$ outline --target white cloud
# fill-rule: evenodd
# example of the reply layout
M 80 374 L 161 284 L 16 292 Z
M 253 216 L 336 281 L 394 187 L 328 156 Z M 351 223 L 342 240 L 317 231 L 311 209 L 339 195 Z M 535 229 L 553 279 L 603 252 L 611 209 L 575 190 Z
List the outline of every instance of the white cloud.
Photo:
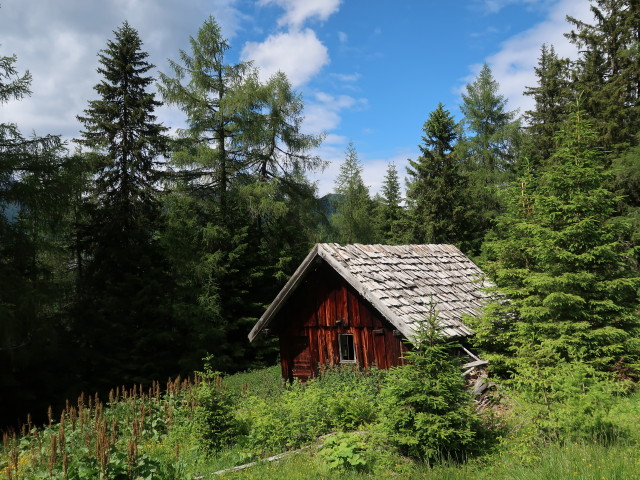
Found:
M 258 5 L 265 5 L 274 4 L 280 6 L 285 10 L 285 15 L 278 20 L 279 25 L 287 25 L 295 29 L 300 28 L 306 20 L 313 18 L 317 18 L 322 21 L 325 20 L 339 9 L 341 0 L 260 0 Z
M 317 134 L 335 129 L 339 126 L 341 118 L 340 114 L 342 110 L 354 108 L 365 108 L 367 104 L 367 100 L 363 98 L 357 99 L 347 95 L 339 95 L 335 96 L 322 92 L 317 92 L 311 100 L 307 100 L 305 106 L 305 117 L 303 125 L 304 131 L 310 133 Z
M 404 196 L 405 185 L 406 167 L 408 164 L 408 158 L 416 158 L 419 153 L 407 150 L 402 150 L 388 158 L 374 158 L 368 159 L 360 155 L 360 159 L 363 165 L 363 170 L 362 175 L 364 183 L 369 187 L 371 197 L 380 192 L 382 187 L 389 163 L 394 162 L 397 169 L 401 187 Z M 326 161 L 328 165 L 323 172 L 316 172 L 308 176 L 312 181 L 316 182 L 318 189 L 318 195 L 323 196 L 334 191 L 335 181 L 339 172 L 339 167 L 343 163 L 345 156 L 345 150 L 348 142 L 344 141 L 341 145 L 323 145 L 318 152 L 322 159 Z
M 506 6 L 519 3 L 528 5 L 539 8 L 543 7 L 554 0 L 480 0 L 483 8 L 489 13 L 496 13 L 506 7 Z
M 348 40 L 348 36 L 345 32 L 339 31 L 338 34 L 338 38 L 340 42 L 341 43 L 343 44 L 347 42 Z
M 264 42 L 248 42 L 244 45 L 241 55 L 242 60 L 253 60 L 255 65 L 259 67 L 261 76 L 264 80 L 279 71 L 284 72 L 294 88 L 307 82 L 330 62 L 327 48 L 320 42 L 313 31 L 309 29 L 304 30 L 277 34 L 269 36 Z
M 92 86 L 99 82 L 97 53 L 114 37 L 113 32 L 126 20 L 138 31 L 143 42 L 143 50 L 149 53 L 148 60 L 160 70 L 169 73 L 165 62 L 168 57 L 176 59 L 180 48 L 188 49 L 188 37 L 197 35 L 197 30 L 210 13 L 215 14 L 225 36 L 232 37 L 238 30 L 242 15 L 235 7 L 237 0 L 193 0 L 186 2 L 179 0 L 103 0 L 98 2 L 83 0 L 57 0 L 53 2 L 37 2 L 37 8 L 29 1 L 3 2 L 0 9 L 0 56 L 17 54 L 18 60 L 16 66 L 19 71 L 31 70 L 33 97 L 4 104 L 0 111 L 0 122 L 14 121 L 26 136 L 34 130 L 38 135 L 59 134 L 68 139 L 77 138 L 80 126 L 75 117 L 85 109 L 89 100 L 98 98 Z
M 545 43 L 553 45 L 558 55 L 562 57 L 576 58 L 577 52 L 575 48 L 563 35 L 571 29 L 564 16 L 568 15 L 585 20 L 591 20 L 589 0 L 558 0 L 549 10 L 546 20 L 523 32 L 510 38 L 502 44 L 500 50 L 486 59 L 492 70 L 494 76 L 500 85 L 500 91 L 509 101 L 508 105 L 511 110 L 519 109 L 521 114 L 533 107 L 533 100 L 529 97 L 523 95 L 526 86 L 535 86 L 537 81 L 534 70 L 537 64 L 541 46 Z M 474 74 L 465 80 L 472 82 L 482 66 L 475 65 L 471 67 Z
M 331 76 L 342 82 L 347 83 L 353 83 L 357 81 L 361 78 L 361 75 L 357 73 L 351 74 L 346 74 L 332 73 Z

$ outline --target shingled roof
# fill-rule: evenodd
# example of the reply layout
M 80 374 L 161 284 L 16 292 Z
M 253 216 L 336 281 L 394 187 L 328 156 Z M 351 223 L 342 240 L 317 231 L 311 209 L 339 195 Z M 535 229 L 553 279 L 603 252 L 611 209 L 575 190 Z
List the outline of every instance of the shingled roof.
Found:
M 454 245 L 410 245 L 396 246 L 355 244 L 344 246 L 333 243 L 323 243 L 314 247 L 251 331 L 249 337 L 250 342 L 271 322 L 286 301 L 319 258 L 323 260 L 339 274 L 383 316 L 408 339 L 412 338 L 418 320 L 428 315 L 431 304 L 434 303 L 444 327 L 444 334 L 450 336 L 467 336 L 473 332 L 461 321 L 463 314 L 478 316 L 483 302 L 488 296 L 484 289 L 490 284 L 481 270 Z

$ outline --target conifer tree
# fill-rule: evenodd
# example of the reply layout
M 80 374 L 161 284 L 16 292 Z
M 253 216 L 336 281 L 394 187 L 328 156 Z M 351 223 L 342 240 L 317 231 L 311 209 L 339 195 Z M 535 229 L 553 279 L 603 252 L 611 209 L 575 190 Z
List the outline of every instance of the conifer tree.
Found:
M 401 204 L 402 200 L 400 187 L 400 183 L 396 166 L 393 162 L 389 163 L 382 187 L 381 195 L 377 195 L 375 199 L 376 206 L 377 226 L 379 241 L 385 244 L 393 245 L 406 243 L 411 240 L 408 237 L 408 228 L 405 211 Z
M 190 37 L 191 52 L 180 50 L 180 62 L 168 60 L 174 76 L 160 73 L 159 90 L 165 102 L 179 106 L 187 116 L 187 128 L 180 132 L 185 139 L 186 148 L 174 155 L 173 160 L 180 167 L 186 167 L 189 177 L 197 179 L 201 189 L 206 189 L 216 196 L 219 207 L 218 215 L 226 215 L 229 192 L 233 177 L 241 171 L 243 159 L 240 142 L 236 140 L 243 134 L 242 123 L 248 128 L 252 125 L 245 117 L 251 113 L 251 107 L 258 101 L 259 87 L 256 74 L 249 63 L 228 64 L 226 58 L 230 45 L 222 36 L 220 28 L 216 21 L 211 17 L 204 22 L 196 37 Z M 249 98 L 238 99 L 239 90 Z
M 466 246 L 468 227 L 465 202 L 466 196 L 466 178 L 460 173 L 459 161 L 454 151 L 455 143 L 458 137 L 457 126 L 452 116 L 441 103 L 429 116 L 423 127 L 425 134 L 422 138 L 424 143 L 419 147 L 423 154 L 416 160 L 409 160 L 410 165 L 407 169 L 410 177 L 407 183 L 407 196 L 410 202 L 409 211 L 413 225 L 413 239 L 419 243 L 449 243 Z
M 636 0 L 593 0 L 591 7 L 595 22 L 591 24 L 571 17 L 567 19 L 576 27 L 567 36 L 582 52 L 574 71 L 575 78 L 573 89 L 580 98 L 586 112 L 592 119 L 595 129 L 601 137 L 604 147 L 619 152 L 636 143 L 636 135 L 640 127 L 640 112 L 638 104 L 640 93 L 640 51 L 637 46 L 640 35 L 640 3 Z
M 371 243 L 375 234 L 372 219 L 372 205 L 369 195 L 369 191 L 362 178 L 362 166 L 359 160 L 354 144 L 350 142 L 346 150 L 345 160 L 340 166 L 339 174 L 336 180 L 335 191 L 339 196 L 336 206 L 336 212 L 330 219 L 336 233 L 336 240 L 340 243 L 346 244 L 355 243 Z
M 617 369 L 624 375 L 637 371 L 640 364 L 640 349 L 637 314 L 639 277 L 630 264 L 634 254 L 628 243 L 631 234 L 628 222 L 616 215 L 618 198 L 604 187 L 607 177 L 602 153 L 597 144 L 597 136 L 585 120 L 582 112 L 572 113 L 557 137 L 558 148 L 537 178 L 529 174 L 513 185 L 506 214 L 499 219 L 496 238 L 486 244 L 487 252 L 492 261 L 484 267 L 495 281 L 502 295 L 476 327 L 478 342 L 493 353 L 494 368 L 515 372 L 535 366 L 539 368 L 551 366 L 560 361 L 583 361 L 601 370 Z
M 179 288 L 176 311 L 193 343 L 190 367 L 194 368 L 207 351 L 215 346 L 213 362 L 215 368 L 226 371 L 250 367 L 251 355 L 244 340 L 249 330 L 298 262 L 308 251 L 314 210 L 314 190 L 305 177 L 307 172 L 323 164 L 313 152 L 322 137 L 302 134 L 301 129 L 303 104 L 283 73 L 278 73 L 264 83 L 260 81 L 256 69 L 248 62 L 233 63 L 229 61 L 230 46 L 215 19 L 209 17 L 190 41 L 190 51 L 180 51 L 179 61 L 169 61 L 172 74 L 161 74 L 159 89 L 165 101 L 179 107 L 187 116 L 187 128 L 181 131 L 170 161 L 173 171 L 169 180 L 173 193 L 167 198 L 166 213 L 170 228 L 163 234 L 163 242 L 171 253 L 171 263 Z
M 417 328 L 412 342 L 413 348 L 405 356 L 407 364 L 392 369 L 381 393 L 381 402 L 386 413 L 382 418 L 381 425 L 390 442 L 398 448 L 402 454 L 427 461 L 463 455 L 470 450 L 474 443 L 479 425 L 478 416 L 474 411 L 469 393 L 464 390 L 464 380 L 460 373 L 459 359 L 451 353 L 457 346 L 444 338 L 442 324 L 437 316 L 434 304 L 429 317 L 416 320 Z
M 489 66 L 485 63 L 477 78 L 470 84 L 466 85 L 466 93 L 462 93 L 462 101 L 461 110 L 464 116 L 463 122 L 470 135 L 465 139 L 464 144 L 466 156 L 465 160 L 470 163 L 470 170 L 482 170 L 494 177 L 499 173 L 509 169 L 513 160 L 512 142 L 514 113 L 507 110 L 507 102 L 503 95 L 499 94 L 499 86 L 493 75 Z M 489 183 L 497 179 L 488 177 L 485 182 Z
M 45 411 L 48 405 L 55 405 L 65 393 L 67 386 L 58 381 L 60 375 L 71 377 L 73 354 L 69 338 L 74 334 L 67 319 L 68 306 L 73 300 L 74 275 L 69 266 L 73 264 L 68 250 L 69 212 L 73 190 L 81 177 L 80 173 L 76 174 L 77 163 L 67 156 L 60 138 L 54 135 L 24 137 L 14 122 L 0 122 L 0 384 L 9 387 L 1 389 L 0 402 L 3 406 L 0 416 L 0 425 L 9 425 L 29 412 Z M 16 56 L 2 56 L 0 60 L 0 107 L 11 101 L 18 101 L 31 94 L 29 73 L 19 74 L 15 66 Z
M 172 344 L 170 309 L 165 299 L 171 285 L 164 269 L 163 255 L 156 240 L 160 214 L 156 191 L 158 157 L 166 151 L 165 128 L 157 121 L 153 111 L 161 104 L 147 90 L 154 80 L 148 73 L 154 66 L 146 61 L 148 54 L 142 50 L 142 42 L 136 30 L 125 22 L 98 55 L 102 80 L 94 87 L 100 98 L 90 101 L 83 115 L 77 117 L 85 125 L 78 143 L 90 149 L 90 156 L 95 163 L 95 179 L 87 209 L 90 220 L 84 229 L 85 250 L 88 260 L 83 273 L 79 325 L 84 331 L 87 372 L 101 386 L 111 386 L 115 382 L 128 382 L 160 378 L 175 372 Z
M 512 172 L 516 149 L 519 142 L 519 123 L 514 121 L 515 113 L 507 110 L 507 101 L 499 92 L 499 86 L 493 75 L 489 66 L 485 64 L 476 79 L 466 86 L 466 93 L 462 94 L 461 110 L 464 116 L 465 135 L 460 140 L 456 148 L 456 153 L 462 161 L 468 179 L 469 219 L 473 221 L 470 226 L 468 252 L 478 253 L 485 234 L 492 226 L 501 208 L 498 192 L 499 187 L 509 181 Z
M 540 164 L 548 159 L 555 149 L 555 138 L 569 112 L 571 98 L 570 87 L 570 72 L 568 59 L 559 58 L 556 53 L 554 47 L 543 44 L 537 66 L 534 68 L 538 81 L 536 87 L 527 87 L 524 93 L 532 97 L 535 103 L 533 109 L 525 113 L 527 124 L 526 130 L 529 134 L 529 147 L 526 155 L 533 162 L 532 166 Z

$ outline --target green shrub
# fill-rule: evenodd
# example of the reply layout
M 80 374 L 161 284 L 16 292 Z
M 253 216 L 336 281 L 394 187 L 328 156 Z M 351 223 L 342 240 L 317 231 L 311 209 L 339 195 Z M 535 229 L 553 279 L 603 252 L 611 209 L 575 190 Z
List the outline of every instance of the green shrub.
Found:
M 381 420 L 382 428 L 387 432 L 389 439 L 399 450 L 402 454 L 428 461 L 442 457 L 458 459 L 466 453 L 474 442 L 479 422 L 470 398 L 463 388 L 464 384 L 458 359 L 450 353 L 453 345 L 443 340 L 437 317 L 433 311 L 430 317 L 421 322 L 416 333 L 415 346 L 406 356 L 408 364 L 391 370 L 382 392 L 382 408 L 386 415 Z
M 201 380 L 196 391 L 196 404 L 193 414 L 193 420 L 195 429 L 203 450 L 208 453 L 218 450 L 234 442 L 239 430 L 239 426 L 234 415 L 234 406 L 230 396 L 223 390 L 220 373 L 213 371 L 207 361 L 204 372 L 196 372 Z
M 514 394 L 520 405 L 515 414 L 529 415 L 540 439 L 548 441 L 589 441 L 608 442 L 623 435 L 622 429 L 609 418 L 609 413 L 628 386 L 625 382 L 615 381 L 611 375 L 597 371 L 592 365 L 578 361 L 560 362 L 552 366 L 541 367 L 532 365 L 529 369 L 521 368 L 521 373 L 513 382 L 517 392 Z
M 261 453 L 277 452 L 287 448 L 295 448 L 313 441 L 319 436 L 337 430 L 351 430 L 363 425 L 377 420 L 378 408 L 378 392 L 385 373 L 376 370 L 362 371 L 352 367 L 325 367 L 320 376 L 303 384 L 297 382 L 290 386 L 274 401 L 265 398 L 247 397 L 237 411 L 237 418 L 241 425 L 245 436 L 243 442 L 247 448 L 256 450 Z
M 339 433 L 326 438 L 318 454 L 326 462 L 328 470 L 350 470 L 363 471 L 367 469 L 368 465 L 366 454 L 367 445 L 362 439 L 360 434 L 356 433 Z

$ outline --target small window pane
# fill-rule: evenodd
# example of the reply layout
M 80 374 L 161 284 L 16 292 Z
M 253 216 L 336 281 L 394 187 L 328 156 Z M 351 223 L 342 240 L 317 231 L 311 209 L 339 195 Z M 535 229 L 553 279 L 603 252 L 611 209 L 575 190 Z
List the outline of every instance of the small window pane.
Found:
M 340 360 L 342 362 L 355 362 L 355 351 L 353 338 L 353 334 L 339 334 Z

